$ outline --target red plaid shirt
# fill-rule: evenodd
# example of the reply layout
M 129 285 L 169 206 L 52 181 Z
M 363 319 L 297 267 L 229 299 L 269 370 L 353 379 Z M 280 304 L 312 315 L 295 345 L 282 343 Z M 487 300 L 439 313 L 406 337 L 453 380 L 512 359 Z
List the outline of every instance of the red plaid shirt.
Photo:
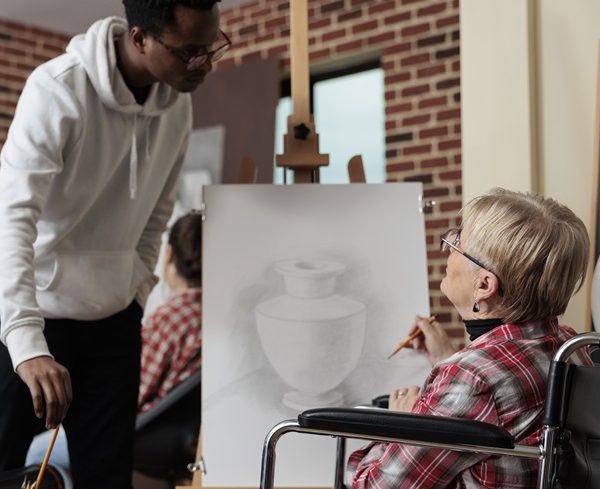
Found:
M 491 423 L 502 427 L 511 433 L 517 443 L 532 446 L 540 445 L 548 368 L 551 360 L 560 345 L 576 333 L 571 328 L 559 326 L 555 319 L 550 324 L 532 323 L 519 325 L 507 324 L 495 328 L 477 339 L 469 346 L 434 366 L 412 411 L 421 414 L 460 417 Z M 353 474 L 353 489 L 374 488 L 378 489 L 427 488 L 530 488 L 536 486 L 538 461 L 506 456 L 493 456 L 389 443 L 372 443 L 351 455 L 348 468 Z M 575 363 L 592 364 L 588 355 L 580 350 Z
M 200 368 L 201 362 L 201 289 L 195 288 L 185 291 L 169 300 L 155 310 L 144 322 L 142 330 L 142 349 L 140 389 L 138 403 L 138 411 L 143 412 L 149 409 L 172 389 Z

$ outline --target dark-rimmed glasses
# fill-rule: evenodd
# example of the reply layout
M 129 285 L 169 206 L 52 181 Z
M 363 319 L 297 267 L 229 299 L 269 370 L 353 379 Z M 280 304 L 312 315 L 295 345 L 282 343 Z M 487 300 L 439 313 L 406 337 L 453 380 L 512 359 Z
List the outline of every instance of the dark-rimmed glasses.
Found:
M 171 54 L 183 63 L 185 64 L 188 71 L 192 71 L 196 70 L 209 61 L 213 62 L 221 59 L 224 55 L 232 46 L 232 42 L 228 36 L 220 29 L 220 33 L 225 39 L 225 44 L 222 45 L 211 51 L 209 51 L 199 54 L 184 54 L 181 50 L 168 45 L 158 37 L 154 39 L 160 44 Z

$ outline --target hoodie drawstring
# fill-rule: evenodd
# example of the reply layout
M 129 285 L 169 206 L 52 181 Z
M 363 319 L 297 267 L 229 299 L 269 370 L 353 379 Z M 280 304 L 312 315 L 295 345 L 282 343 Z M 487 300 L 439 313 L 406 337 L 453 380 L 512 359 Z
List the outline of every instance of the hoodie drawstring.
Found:
M 137 135 L 137 114 L 134 114 L 133 127 L 132 139 L 131 144 L 130 163 L 129 174 L 129 183 L 130 199 L 135 200 L 137 193 L 137 184 L 138 162 Z

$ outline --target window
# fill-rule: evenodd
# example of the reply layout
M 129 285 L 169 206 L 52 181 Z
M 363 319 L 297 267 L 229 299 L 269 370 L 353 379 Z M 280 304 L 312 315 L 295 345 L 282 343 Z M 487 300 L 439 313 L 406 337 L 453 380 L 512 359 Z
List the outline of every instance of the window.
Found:
M 366 179 L 368 183 L 376 183 L 385 182 L 385 141 L 384 80 L 383 69 L 370 65 L 365 70 L 365 66 L 311 79 L 312 108 L 319 137 L 320 152 L 330 154 L 330 166 L 320 168 L 320 183 L 348 183 L 347 164 L 352 156 L 359 154 L 363 157 Z M 276 114 L 276 154 L 281 154 L 283 150 L 283 137 L 287 130 L 287 118 L 293 108 L 289 92 L 289 81 L 284 86 L 282 92 L 284 96 L 280 99 Z M 283 183 L 283 169 L 276 166 L 274 176 L 275 183 Z M 291 170 L 287 180 L 292 181 Z

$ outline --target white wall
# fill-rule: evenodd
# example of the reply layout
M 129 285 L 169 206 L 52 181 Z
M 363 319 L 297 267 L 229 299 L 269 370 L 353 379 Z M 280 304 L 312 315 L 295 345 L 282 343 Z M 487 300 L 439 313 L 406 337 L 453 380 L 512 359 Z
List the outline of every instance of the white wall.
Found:
M 596 0 L 577 0 L 576 4 L 562 0 L 461 0 L 461 67 L 463 110 L 463 175 L 465 199 L 484 192 L 493 186 L 505 186 L 512 189 L 537 191 L 565 203 L 581 217 L 589 228 L 592 221 L 592 205 L 597 63 L 597 48 L 600 37 L 600 3 Z M 589 327 L 588 284 L 573 298 L 563 321 L 582 331 Z
M 525 0 L 462 0 L 460 6 L 461 54 L 461 90 L 463 142 L 463 197 L 466 201 L 497 186 L 526 191 L 537 187 L 535 166 L 534 99 L 531 95 L 533 73 L 530 72 L 531 19 L 529 2 Z

